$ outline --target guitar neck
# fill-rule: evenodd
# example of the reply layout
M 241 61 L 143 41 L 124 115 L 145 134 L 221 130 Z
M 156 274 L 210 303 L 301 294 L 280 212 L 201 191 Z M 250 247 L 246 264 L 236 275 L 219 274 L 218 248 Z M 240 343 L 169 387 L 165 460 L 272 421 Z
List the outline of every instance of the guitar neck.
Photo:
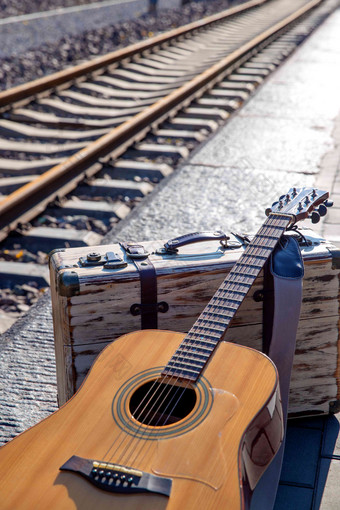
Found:
M 166 376 L 175 377 L 194 382 L 196 381 L 205 367 L 218 343 L 224 336 L 231 321 L 273 250 L 292 219 L 292 215 L 277 213 L 271 213 L 254 238 L 247 247 L 224 281 L 201 314 L 169 361 L 162 374 Z

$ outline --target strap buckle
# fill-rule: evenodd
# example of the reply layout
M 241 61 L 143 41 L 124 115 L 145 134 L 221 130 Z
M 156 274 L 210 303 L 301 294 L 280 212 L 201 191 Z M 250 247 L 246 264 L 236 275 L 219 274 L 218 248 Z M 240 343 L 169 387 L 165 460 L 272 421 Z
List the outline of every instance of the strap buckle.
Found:
M 132 259 L 144 259 L 146 258 L 151 254 L 145 250 L 144 246 L 134 243 L 120 243 L 123 248 L 126 252 L 127 256 Z

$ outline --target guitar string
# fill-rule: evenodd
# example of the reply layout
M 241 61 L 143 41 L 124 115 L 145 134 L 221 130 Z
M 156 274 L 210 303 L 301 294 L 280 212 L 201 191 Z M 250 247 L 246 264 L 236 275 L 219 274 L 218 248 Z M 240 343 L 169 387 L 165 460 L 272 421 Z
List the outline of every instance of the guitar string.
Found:
M 194 345 L 192 342 L 191 345 L 191 346 L 195 345 L 196 342 L 197 344 L 198 339 L 195 339 Z M 181 378 L 182 380 L 183 376 L 183 372 L 181 373 L 182 377 L 177 377 L 177 381 Z M 258 236 L 263 229 L 263 227 L 262 227 L 256 237 Z M 196 332 L 197 336 L 202 335 L 202 333 Z M 149 412 L 145 418 L 144 419 L 144 423 L 149 413 L 150 415 L 150 410 Z M 155 404 L 160 397 L 159 395 L 155 403 L 152 405 L 156 405 Z M 271 226 L 272 225 L 265 224 L 264 227 L 269 226 Z M 266 232 L 267 235 L 271 233 L 270 232 Z M 171 383 L 173 378 L 173 376 L 170 380 Z M 247 256 L 249 251 L 251 250 L 247 250 Z M 171 385 L 171 389 L 173 386 L 173 382 Z M 156 383 L 160 381 L 156 380 L 155 383 Z M 162 415 L 159 419 L 159 420 L 162 419 Z M 145 433 L 149 432 L 146 429 Z M 140 414 L 140 416 L 143 411 L 143 409 Z M 225 333 L 222 333 L 222 337 L 223 335 Z M 168 380 L 168 385 L 170 384 Z M 273 225 L 274 228 L 276 226 L 274 225 Z M 246 252 L 243 254 L 246 255 Z M 183 392 L 181 393 L 184 393 L 184 389 Z M 222 283 L 227 283 L 225 282 L 224 282 Z M 164 377 L 163 380 L 164 382 Z M 149 391 L 148 394 L 150 391 L 149 389 Z M 183 370 L 182 368 L 181 370 Z M 249 254 L 250 256 L 250 253 Z M 138 417 L 137 418 L 138 420 Z M 158 422 L 159 424 L 159 421 Z
M 178 387 L 178 389 L 172 397 L 163 411 L 163 415 L 159 416 L 158 420 L 154 426 L 157 426 L 163 418 L 165 413 L 173 400 L 175 397 L 179 389 L 182 388 L 182 392 L 178 399 L 175 403 L 170 412 L 165 419 L 165 422 L 162 422 L 162 426 L 163 426 L 167 423 L 171 416 L 171 414 L 177 406 L 185 391 L 189 386 L 191 381 L 187 381 L 187 383 L 185 387 Z M 224 330 L 222 334 L 220 335 L 220 339 L 224 336 L 229 325 L 231 321 L 231 319 L 227 320 L 227 324 L 223 324 Z M 149 448 L 146 448 L 143 458 L 139 458 L 139 462 L 141 462 L 151 447 L 151 443 L 149 440 Z M 139 454 L 135 449 L 135 459 L 131 459 L 131 455 L 130 457 L 130 461 L 131 463 L 135 462 Z M 154 416 L 156 416 L 158 412 L 161 405 L 154 411 Z M 220 286 L 219 291 L 224 284 L 229 283 L 229 281 L 225 281 L 229 278 L 227 276 L 227 279 L 223 282 L 221 287 Z M 253 277 L 255 278 L 257 276 L 263 266 L 263 263 L 262 266 L 258 268 L 257 275 Z M 213 318 L 214 314 L 214 312 L 210 312 L 209 314 L 210 318 Z M 280 235 L 277 239 L 277 241 L 278 241 L 282 234 L 284 230 L 283 228 Z M 195 333 L 199 336 L 205 333 L 195 332 Z M 143 448 L 143 443 L 141 443 L 142 445 L 140 450 L 140 454 Z M 144 435 L 146 436 L 148 431 L 146 429 Z M 247 254 L 247 255 L 251 255 L 248 252 L 251 250 L 247 250 Z M 270 253 L 269 253 L 267 258 L 269 257 Z M 206 319 L 204 319 L 204 322 L 206 322 Z M 218 343 L 218 341 L 215 346 L 216 347 Z M 145 440 L 144 442 L 146 444 L 147 444 Z M 238 308 L 235 311 L 235 314 Z M 215 294 L 214 299 L 216 295 L 217 294 Z M 195 324 L 198 322 L 197 320 Z M 212 354 L 214 348 L 211 353 Z M 253 247 L 249 248 L 252 249 Z M 146 439 L 148 439 L 147 436 Z M 241 302 L 239 305 L 240 306 Z
M 170 392 L 174 385 L 179 381 L 181 377 L 173 375 L 169 376 L 165 375 L 161 375 L 161 377 L 155 380 L 152 386 L 146 394 L 150 394 L 152 388 L 158 383 L 163 384 L 166 380 L 166 383 L 160 395 L 158 396 L 156 402 L 162 394 L 168 387 Z M 136 432 L 134 437 L 130 438 L 130 443 L 127 444 L 123 453 L 119 456 L 119 461 L 121 461 L 122 455 L 126 454 L 126 450 L 129 446 L 133 446 L 132 443 L 135 438 L 140 439 L 137 435 L 141 428 L 142 428 L 147 417 L 152 410 L 152 406 L 147 415 L 144 419 L 144 422 L 140 422 L 139 420 L 142 415 L 147 408 L 148 404 L 152 401 L 152 399 L 157 392 L 157 388 L 155 392 L 151 397 L 145 406 L 140 412 L 138 416 L 133 416 L 137 421 L 139 421 L 139 425 Z M 120 445 L 117 445 L 115 452 L 112 453 L 111 458 L 118 450 L 122 445 L 122 444 L 127 437 L 125 435 Z M 113 443 L 112 445 L 109 450 L 113 447 Z M 155 405 L 155 403 L 152 404 Z
M 159 407 L 154 411 L 154 415 L 152 421 L 162 405 L 170 393 L 173 387 L 179 380 L 183 380 L 183 372 L 186 368 L 181 368 L 183 369 L 179 369 L 181 375 L 177 376 L 174 381 L 174 376 L 171 376 L 169 381 L 169 376 L 165 376 L 161 379 L 156 379 L 151 387 L 148 391 L 146 395 L 140 403 L 135 411 L 141 406 L 154 387 L 158 383 L 164 383 L 165 379 L 167 382 L 163 390 L 152 405 L 146 416 L 143 418 L 143 422 L 140 423 L 139 429 L 144 425 L 150 413 L 161 396 L 166 387 L 169 387 L 168 395 L 163 400 Z M 274 224 L 270 223 L 268 220 L 260 229 L 253 241 L 265 233 L 268 236 L 272 236 L 273 232 L 271 230 L 275 231 L 277 227 L 282 228 L 280 224 L 276 225 L 275 223 L 280 223 L 280 219 L 281 220 L 285 219 L 287 223 L 287 216 L 282 217 L 282 215 L 278 217 L 271 214 L 269 220 L 273 219 Z M 217 318 L 213 317 L 217 310 L 206 310 L 210 303 L 209 303 L 201 315 L 199 319 L 195 322 L 195 326 L 200 318 L 206 325 L 206 319 L 212 319 L 215 323 Z M 249 244 L 242 257 L 242 258 L 246 256 L 251 257 L 258 254 L 250 251 L 253 249 L 258 250 L 258 249 L 262 250 L 268 248 L 269 248 L 271 253 L 272 249 L 270 246 L 264 246 L 260 248 L 252 246 L 252 243 Z M 228 281 L 228 276 L 217 291 L 227 292 L 231 289 L 223 289 L 222 287 L 227 284 L 233 284 L 235 283 L 239 285 L 240 282 Z M 163 419 L 165 411 L 170 406 L 177 393 L 177 389 L 175 393 L 172 397 L 163 411 L 163 415 L 159 417 L 155 426 Z M 176 406 L 186 390 L 192 381 L 187 379 L 187 384 L 184 388 L 178 400 L 173 408 L 171 413 Z M 196 347 L 201 348 L 197 345 L 200 339 L 196 338 L 188 344 L 188 348 Z M 137 417 L 133 416 L 138 420 L 139 415 L 139 418 L 147 408 L 148 403 L 149 403 L 157 392 L 157 390 L 151 397 L 145 407 L 143 408 Z M 224 330 L 220 337 L 221 339 L 224 335 L 226 330 L 230 323 L 231 319 L 228 319 L 227 324 L 223 324 Z M 197 331 L 193 332 L 198 336 L 203 336 L 207 333 Z M 124 452 L 121 455 L 121 457 L 125 455 L 128 448 L 130 444 L 126 445 Z M 144 435 L 147 436 L 149 432 L 147 427 L 145 427 Z M 222 296 L 216 296 L 215 294 L 214 298 L 216 297 L 219 301 L 219 307 Z M 116 439 L 108 450 L 107 453 L 111 450 L 113 446 L 116 442 L 118 438 Z M 118 450 L 122 443 L 121 443 L 112 454 L 111 459 L 117 450 Z M 132 447 L 132 442 L 135 438 L 139 439 L 136 434 L 135 437 L 130 439 Z M 213 351 L 217 345 L 219 341 L 219 339 L 210 354 L 209 359 Z M 169 414 L 165 421 L 165 425 L 166 424 L 171 415 Z M 256 279 L 256 275 L 249 275 L 252 279 Z M 263 265 L 257 269 L 259 274 Z M 284 228 L 277 239 L 277 242 L 281 235 L 284 230 Z M 240 303 L 235 310 L 233 316 L 237 310 L 241 303 Z M 205 313 L 209 317 L 201 317 Z M 183 386 L 178 386 L 178 388 L 183 388 Z M 273 237 L 277 238 L 277 234 Z M 231 298 L 229 298 L 223 298 L 227 300 Z M 216 323 L 220 325 L 219 321 Z M 146 441 L 142 441 L 141 444 L 145 442 Z M 184 341 L 188 337 L 185 337 Z M 250 284 L 245 284 L 248 286 Z M 123 443 L 125 438 L 123 438 Z M 198 328 L 200 327 L 198 324 Z M 184 359 L 185 361 L 185 354 Z M 185 381 L 185 375 L 184 378 Z

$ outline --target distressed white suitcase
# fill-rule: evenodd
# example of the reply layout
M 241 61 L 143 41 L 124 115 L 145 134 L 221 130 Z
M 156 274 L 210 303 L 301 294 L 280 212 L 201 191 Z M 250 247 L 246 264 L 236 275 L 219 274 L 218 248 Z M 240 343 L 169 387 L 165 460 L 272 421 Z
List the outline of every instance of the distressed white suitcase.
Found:
M 134 261 L 119 244 L 105 246 L 85 247 L 53 251 L 50 257 L 51 282 L 59 403 L 67 401 L 79 387 L 95 358 L 106 345 L 125 333 L 141 329 L 141 292 L 140 273 Z M 308 241 L 300 243 L 305 265 L 305 274 L 303 282 L 303 298 L 292 377 L 289 410 L 290 416 L 334 412 L 339 411 L 340 397 L 339 338 L 339 292 L 340 250 L 308 229 L 299 229 Z M 240 239 L 231 235 L 225 246 L 218 240 L 185 245 L 176 252 L 166 254 L 163 249 L 164 241 L 142 242 L 155 269 L 157 282 L 157 328 L 185 332 L 189 330 L 226 275 L 245 248 Z M 240 307 L 227 333 L 227 340 L 262 350 L 262 306 L 263 272 L 261 272 Z M 124 372 L 124 360 L 117 359 L 116 363 Z

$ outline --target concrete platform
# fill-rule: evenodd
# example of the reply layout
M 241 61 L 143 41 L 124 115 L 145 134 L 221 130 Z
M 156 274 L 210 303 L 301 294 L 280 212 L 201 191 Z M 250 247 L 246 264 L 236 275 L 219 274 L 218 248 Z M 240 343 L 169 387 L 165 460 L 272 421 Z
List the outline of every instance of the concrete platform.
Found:
M 120 223 L 117 229 L 107 236 L 106 241 L 129 240 L 137 241 L 170 237 L 192 231 L 221 228 L 225 230 L 256 231 L 264 220 L 264 209 L 293 185 L 315 185 L 331 191 L 336 204 L 320 227 L 320 231 L 337 244 L 340 240 L 340 148 L 340 10 L 337 10 L 296 52 L 292 58 L 277 71 L 239 113 L 209 141 L 195 152 L 188 163 L 171 176 L 135 210 L 132 216 Z M 30 313 L 0 338 L 0 440 L 5 441 L 56 409 L 56 394 L 53 352 L 53 339 L 50 298 L 48 293 Z M 275 510 L 334 510 L 339 508 L 340 486 L 338 482 L 340 471 L 339 416 L 327 416 L 312 419 L 296 420 L 289 424 L 284 462 Z

